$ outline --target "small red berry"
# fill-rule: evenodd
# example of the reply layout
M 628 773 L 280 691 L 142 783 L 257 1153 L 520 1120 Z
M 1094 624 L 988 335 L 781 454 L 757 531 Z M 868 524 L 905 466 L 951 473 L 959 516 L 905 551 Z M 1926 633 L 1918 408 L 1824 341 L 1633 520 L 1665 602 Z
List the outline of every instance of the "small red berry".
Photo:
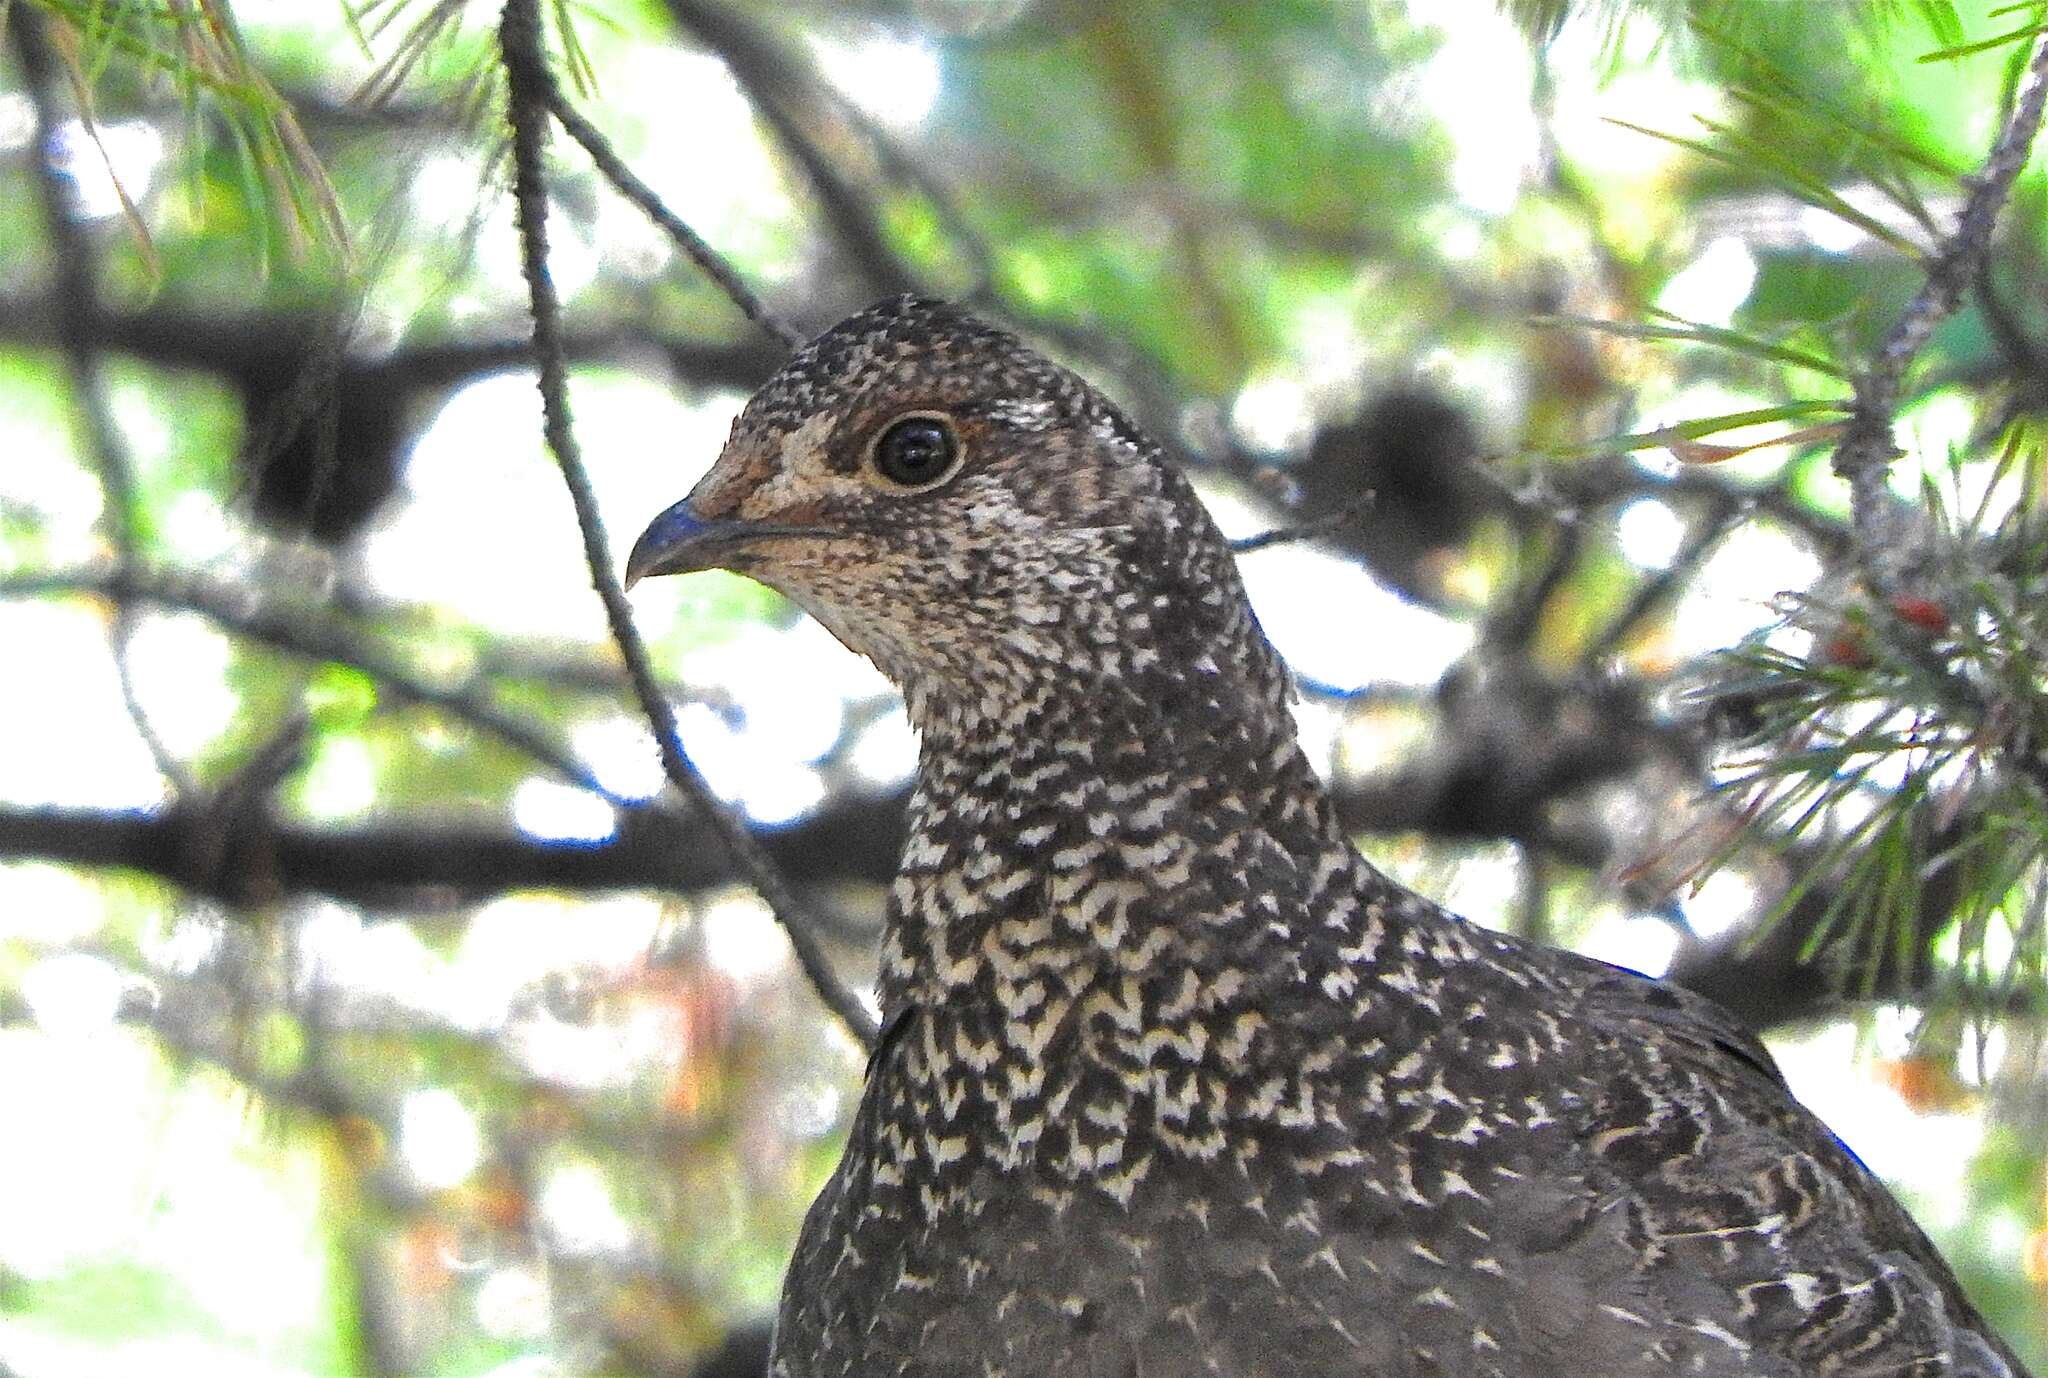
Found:
M 1903 620 L 1930 632 L 1945 632 L 1952 626 L 1949 614 L 1938 602 L 1920 595 L 1897 594 L 1890 597 L 1891 610 Z
M 1821 648 L 1821 659 L 1828 664 L 1857 669 L 1866 669 L 1874 664 L 1864 632 L 1859 628 L 1842 628 L 1826 639 Z

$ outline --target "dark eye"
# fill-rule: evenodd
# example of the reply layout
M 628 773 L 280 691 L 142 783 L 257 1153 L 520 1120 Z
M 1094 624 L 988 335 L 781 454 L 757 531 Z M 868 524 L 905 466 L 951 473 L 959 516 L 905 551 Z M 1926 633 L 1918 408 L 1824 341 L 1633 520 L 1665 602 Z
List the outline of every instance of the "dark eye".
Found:
M 928 415 L 912 415 L 894 421 L 880 432 L 873 446 L 873 466 L 877 474 L 889 483 L 908 488 L 924 487 L 945 478 L 954 467 L 958 456 L 958 442 L 949 424 L 941 418 Z

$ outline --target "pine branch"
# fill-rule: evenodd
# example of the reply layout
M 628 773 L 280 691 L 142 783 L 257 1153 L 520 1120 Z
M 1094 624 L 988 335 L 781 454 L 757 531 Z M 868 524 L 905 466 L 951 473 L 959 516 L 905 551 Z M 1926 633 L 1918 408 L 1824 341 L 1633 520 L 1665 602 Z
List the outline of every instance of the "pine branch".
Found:
M 159 4 L 107 4 L 102 0 L 30 0 L 20 6 L 0 2 L 0 17 L 37 11 L 52 26 L 47 35 L 60 50 L 87 131 L 93 134 L 92 91 L 98 75 L 118 62 L 140 86 L 173 89 L 188 120 L 194 178 L 216 139 L 240 170 L 252 202 L 269 209 L 295 258 L 322 250 L 337 263 L 347 265 L 353 253 L 340 200 L 291 104 L 268 81 L 246 47 L 226 0 L 165 0 Z M 152 278 L 161 268 L 147 226 L 117 178 L 114 189 Z M 268 228 L 243 238 L 259 260 L 267 258 L 270 236 Z
M 1955 227 L 1929 258 L 1924 282 L 1887 335 L 1870 366 L 1858 377 L 1847 434 L 1835 452 L 1832 467 L 1850 484 L 1853 521 L 1861 564 L 1878 589 L 1896 587 L 1924 553 L 1911 508 L 1893 495 L 1888 485 L 1889 467 L 1899 453 L 1891 427 L 1905 373 L 1940 323 L 1952 313 L 1986 261 L 1997 219 L 2028 156 L 2048 102 L 2048 32 L 2037 38 L 2008 115 L 1971 188 Z

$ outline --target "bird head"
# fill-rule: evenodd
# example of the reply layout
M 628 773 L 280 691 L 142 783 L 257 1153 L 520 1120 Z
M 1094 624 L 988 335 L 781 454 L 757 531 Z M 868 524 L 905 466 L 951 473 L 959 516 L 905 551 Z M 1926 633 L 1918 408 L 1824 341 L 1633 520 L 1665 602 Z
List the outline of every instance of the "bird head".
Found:
M 1110 683 L 1140 693 L 1149 673 L 1220 675 L 1235 641 L 1257 636 L 1227 547 L 1178 470 L 1100 392 L 1007 333 L 943 302 L 903 296 L 846 319 L 796 353 L 744 407 L 719 458 L 686 498 L 656 518 L 630 552 L 626 580 L 717 567 L 744 573 L 782 592 L 899 683 L 913 704 L 963 705 L 1059 685 L 1085 694 Z

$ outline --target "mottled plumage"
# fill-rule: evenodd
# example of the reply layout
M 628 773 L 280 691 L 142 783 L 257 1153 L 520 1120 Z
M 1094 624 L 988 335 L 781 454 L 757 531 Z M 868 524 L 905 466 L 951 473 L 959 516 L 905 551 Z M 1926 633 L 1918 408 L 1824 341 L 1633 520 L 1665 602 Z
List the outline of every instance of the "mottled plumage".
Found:
M 723 564 L 782 589 L 903 687 L 922 745 L 908 841 L 889 904 L 881 977 L 885 1030 L 842 1164 L 810 1213 L 786 1282 L 773 1368 L 780 1375 L 1334 1375 L 2015 1377 L 2019 1365 L 1970 1307 L 1934 1250 L 1884 1190 L 1785 1089 L 1767 1052 L 1718 1008 L 1675 987 L 1465 924 L 1382 876 L 1356 854 L 1294 739 L 1286 672 L 1250 613 L 1228 549 L 1177 469 L 1098 392 L 1005 334 L 941 303 L 901 298 L 851 318 L 799 353 L 746 407 L 716 467 L 634 550 L 634 575 Z

